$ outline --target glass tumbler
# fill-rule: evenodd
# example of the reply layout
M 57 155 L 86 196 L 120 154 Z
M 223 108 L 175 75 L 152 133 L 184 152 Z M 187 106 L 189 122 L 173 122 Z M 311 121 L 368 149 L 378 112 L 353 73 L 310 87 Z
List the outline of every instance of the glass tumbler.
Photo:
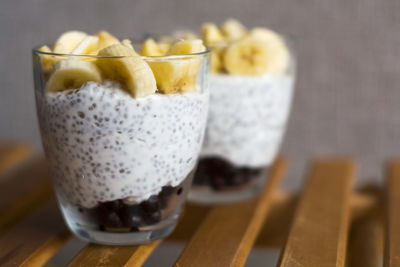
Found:
M 33 66 L 36 103 L 42 142 L 49 165 L 58 201 L 65 221 L 69 228 L 77 237 L 94 243 L 114 245 L 142 244 L 165 237 L 175 228 L 180 211 L 189 191 L 203 140 L 208 111 L 209 95 L 208 85 L 209 51 L 194 54 L 158 57 L 124 56 L 84 56 L 43 52 L 35 48 L 33 52 Z M 156 92 L 142 97 L 133 96 L 126 89 L 129 83 L 146 84 L 135 81 L 144 78 L 137 75 L 132 77 L 127 71 L 129 64 L 134 64 L 139 59 L 149 66 L 154 74 L 158 88 Z M 167 94 L 159 91 L 159 83 L 169 84 L 180 83 L 176 88 Z
M 283 73 L 266 73 L 258 76 L 242 75 L 223 73 L 210 73 L 210 107 L 209 116 L 204 143 L 192 188 L 189 195 L 189 199 L 194 202 L 205 203 L 223 203 L 243 200 L 255 197 L 260 191 L 265 183 L 269 168 L 276 157 L 285 132 L 287 122 L 289 115 L 294 88 L 295 70 L 295 61 L 292 42 L 282 37 L 288 49 L 288 66 Z M 218 46 L 210 47 L 211 53 L 224 50 L 228 44 L 223 44 Z M 213 63 L 214 55 L 211 55 L 211 66 Z

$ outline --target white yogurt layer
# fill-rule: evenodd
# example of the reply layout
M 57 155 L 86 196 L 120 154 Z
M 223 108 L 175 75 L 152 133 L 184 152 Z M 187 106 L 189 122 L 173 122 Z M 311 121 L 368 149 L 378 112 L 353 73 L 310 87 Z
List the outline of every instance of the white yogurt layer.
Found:
M 259 77 L 224 75 L 217 75 L 213 74 L 210 78 L 210 103 L 209 118 L 201 157 L 212 156 L 218 156 L 228 160 L 237 166 L 258 167 L 269 165 L 275 158 L 284 134 L 290 110 L 293 88 L 293 76 L 276 76 L 266 75 Z
M 38 110 L 42 131 L 43 144 L 49 160 L 57 191 L 72 203 L 88 208 L 96 206 L 100 202 L 126 198 L 133 202 L 140 202 L 161 191 L 163 186 L 175 186 L 181 183 L 194 168 L 202 143 L 207 116 L 208 102 L 208 93 L 193 92 L 189 93 L 164 95 L 156 94 L 141 98 L 133 98 L 121 89 L 118 84 L 107 82 L 101 85 L 90 81 L 77 90 L 70 90 L 59 92 L 48 92 L 38 95 Z

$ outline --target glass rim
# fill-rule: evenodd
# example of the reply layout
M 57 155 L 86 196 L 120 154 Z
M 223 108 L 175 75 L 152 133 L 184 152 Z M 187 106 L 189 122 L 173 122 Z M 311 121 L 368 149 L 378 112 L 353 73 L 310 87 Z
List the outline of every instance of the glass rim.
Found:
M 32 51 L 34 54 L 43 55 L 53 56 L 64 57 L 90 58 L 96 59 L 101 58 L 103 59 L 108 58 L 112 59 L 121 58 L 140 58 L 144 60 L 162 60 L 181 59 L 197 57 L 202 57 L 207 55 L 211 53 L 210 49 L 206 47 L 206 50 L 201 52 L 188 54 L 177 55 L 155 56 L 142 56 L 138 54 L 139 55 L 119 56 L 106 56 L 90 55 L 74 54 L 70 54 L 58 53 L 41 51 L 39 50 L 43 45 L 38 45 L 33 48 Z

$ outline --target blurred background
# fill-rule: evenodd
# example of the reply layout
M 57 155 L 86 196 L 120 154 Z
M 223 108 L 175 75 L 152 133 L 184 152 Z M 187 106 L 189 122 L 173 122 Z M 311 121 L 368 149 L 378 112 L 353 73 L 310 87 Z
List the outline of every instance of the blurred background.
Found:
M 305 165 L 311 158 L 320 155 L 348 155 L 356 157 L 359 161 L 361 170 L 359 182 L 380 180 L 382 161 L 389 157 L 400 154 L 400 4 L 400 0 L 353 0 L 349 1 L 315 0 L 302 1 L 288 0 L 219 0 L 190 1 L 186 0 L 163 1 L 139 0 L 112 1 L 106 0 L 76 0 L 62 1 L 40 0 L 21 1 L 1 0 L 0 5 L 0 91 L 0 140 L 26 140 L 41 148 L 34 103 L 31 58 L 31 48 L 36 45 L 55 40 L 63 31 L 75 29 L 94 33 L 104 28 L 119 37 L 139 38 L 145 33 L 169 33 L 175 30 L 186 29 L 199 30 L 201 23 L 208 21 L 219 23 L 230 17 L 238 19 L 248 27 L 265 26 L 296 37 L 299 66 L 295 98 L 286 138 L 283 147 L 283 152 L 291 161 L 292 172 L 286 182 L 287 187 L 296 188 Z

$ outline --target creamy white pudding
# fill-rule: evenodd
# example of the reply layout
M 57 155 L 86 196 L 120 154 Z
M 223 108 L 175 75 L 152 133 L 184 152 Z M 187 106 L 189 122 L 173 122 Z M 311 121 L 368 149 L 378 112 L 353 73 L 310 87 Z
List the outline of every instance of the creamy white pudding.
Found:
M 290 110 L 293 91 L 293 75 L 281 75 L 244 76 L 217 74 L 211 74 L 210 79 L 210 103 L 209 116 L 203 148 L 201 153 L 201 157 L 220 157 L 239 167 L 261 167 L 270 165 L 276 155 L 283 138 Z
M 43 143 L 51 168 L 57 191 L 72 203 L 87 208 L 95 207 L 98 203 L 122 199 L 128 203 L 139 203 L 160 192 L 163 186 L 175 186 L 181 183 L 194 168 L 202 143 L 207 116 L 208 100 L 208 92 L 191 92 L 183 94 L 153 94 L 140 98 L 133 98 L 115 82 L 105 82 L 101 83 L 87 82 L 81 88 L 57 92 L 45 92 L 37 94 L 38 112 Z

